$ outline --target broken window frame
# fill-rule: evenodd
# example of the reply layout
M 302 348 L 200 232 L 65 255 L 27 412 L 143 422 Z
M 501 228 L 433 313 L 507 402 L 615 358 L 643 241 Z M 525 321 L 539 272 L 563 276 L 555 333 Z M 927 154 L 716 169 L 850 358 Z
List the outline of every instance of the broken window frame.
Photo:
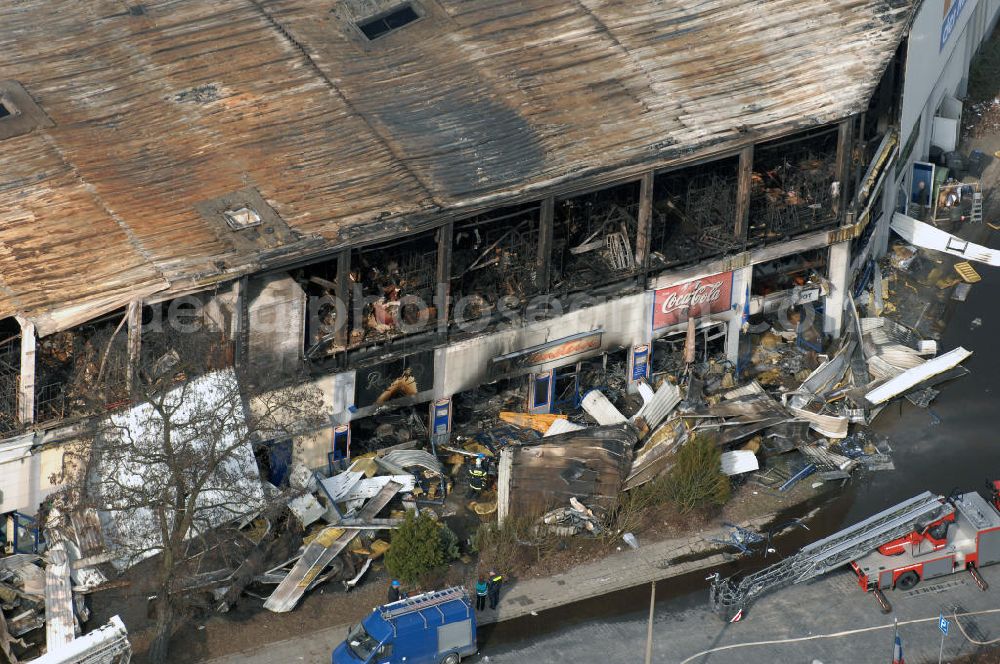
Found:
M 484 323 L 489 326 L 505 320 L 521 320 L 526 313 L 532 297 L 542 292 L 537 283 L 538 257 L 538 245 L 540 238 L 541 201 L 535 201 L 527 204 L 496 209 L 455 222 L 449 271 L 451 285 L 448 321 L 453 330 L 460 334 L 465 324 L 475 325 Z M 483 288 L 480 280 L 472 277 L 493 274 L 482 279 L 500 287 Z M 481 306 L 470 311 L 469 303 L 474 304 L 478 296 Z M 474 238 L 474 245 L 470 248 L 463 243 Z M 490 252 L 498 252 L 493 259 L 489 257 Z
M 339 290 L 337 280 L 340 273 L 340 255 L 329 260 L 310 264 L 297 271 L 296 278 L 306 294 L 307 304 L 305 327 L 303 334 L 303 356 L 307 362 L 317 363 L 330 358 L 347 349 L 347 345 L 339 342 L 348 336 L 349 330 L 338 331 L 338 323 L 345 328 L 349 325 L 348 321 L 338 321 L 338 316 L 349 318 L 348 294 L 338 306 Z
M 203 373 L 235 367 L 236 345 L 234 329 L 238 315 L 238 304 L 231 313 L 232 319 L 221 322 L 230 329 L 224 329 L 207 314 L 205 300 L 216 295 L 217 291 L 208 291 L 172 300 L 145 302 L 140 315 L 141 341 L 138 361 L 149 365 L 152 360 L 150 353 L 161 355 L 166 354 L 174 346 L 170 342 L 169 334 L 185 334 L 181 331 L 165 332 L 163 327 L 169 324 L 168 318 L 173 310 L 173 316 L 183 316 L 180 325 L 196 325 L 200 329 L 211 330 L 213 343 L 210 348 L 198 350 L 204 359 Z M 194 307 L 190 313 L 185 313 L 180 307 Z M 154 344 L 159 344 L 160 348 L 154 348 Z M 198 376 L 192 375 L 187 378 L 194 378 Z M 195 300 L 200 303 L 195 307 Z
M 736 234 L 738 205 L 739 153 L 710 161 L 655 173 L 653 182 L 649 269 L 658 270 L 692 264 L 708 259 L 738 253 L 745 249 L 745 241 Z M 676 254 L 668 253 L 679 239 L 688 241 Z M 690 232 L 683 232 L 685 224 Z
M 554 294 L 566 294 L 622 284 L 645 272 L 645 267 L 636 262 L 641 185 L 641 179 L 631 179 L 594 189 L 590 189 L 559 196 L 555 199 L 548 291 Z M 574 219 L 579 220 L 583 230 L 578 231 L 573 226 Z M 573 210 L 578 207 L 582 208 L 580 215 L 574 215 Z M 584 277 L 588 272 L 598 277 L 590 279 Z M 622 267 L 616 267 L 614 263 L 616 259 Z M 619 195 L 625 200 L 614 200 Z M 631 196 L 626 189 L 633 188 Z M 601 195 L 609 196 L 602 201 Z
M 832 189 L 834 183 L 838 182 L 837 165 L 837 145 L 838 127 L 834 125 L 757 145 L 754 150 L 748 231 L 748 244 L 756 246 L 777 243 L 799 235 L 836 225 L 839 221 Z M 801 168 L 804 164 L 812 167 Z
M 18 409 L 18 387 L 20 383 L 21 337 L 21 331 L 20 326 L 14 318 L 0 320 L 0 437 L 20 429 L 20 424 L 17 417 Z
M 90 415 L 102 408 L 112 408 L 129 401 L 131 390 L 129 379 L 128 331 L 125 323 L 127 309 L 119 309 L 77 327 L 50 335 L 39 340 L 36 349 L 35 423 L 56 421 L 74 415 Z M 70 357 L 60 360 L 58 355 L 68 351 Z

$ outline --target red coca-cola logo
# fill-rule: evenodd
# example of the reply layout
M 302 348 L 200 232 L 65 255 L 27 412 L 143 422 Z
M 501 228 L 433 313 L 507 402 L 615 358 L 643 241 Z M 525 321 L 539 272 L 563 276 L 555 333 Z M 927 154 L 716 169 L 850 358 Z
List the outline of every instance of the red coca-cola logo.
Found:
M 685 320 L 690 316 L 700 316 L 727 311 L 731 305 L 732 272 L 728 272 L 656 291 L 653 321 L 653 328 L 658 329 L 676 324 Z

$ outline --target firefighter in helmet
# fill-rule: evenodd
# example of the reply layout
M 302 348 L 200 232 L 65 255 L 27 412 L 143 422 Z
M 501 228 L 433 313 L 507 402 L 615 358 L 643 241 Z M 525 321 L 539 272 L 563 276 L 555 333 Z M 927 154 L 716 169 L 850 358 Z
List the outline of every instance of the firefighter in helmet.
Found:
M 469 489 L 467 497 L 471 498 L 479 495 L 485 489 L 487 477 L 486 458 L 485 454 L 480 453 L 476 456 L 474 464 L 469 471 Z

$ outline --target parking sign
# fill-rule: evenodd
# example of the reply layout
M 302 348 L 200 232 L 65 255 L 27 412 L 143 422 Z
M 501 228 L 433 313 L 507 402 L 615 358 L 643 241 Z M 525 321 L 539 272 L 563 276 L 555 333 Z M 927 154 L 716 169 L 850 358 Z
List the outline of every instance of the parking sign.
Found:
M 950 622 L 941 615 L 939 617 L 939 628 L 943 635 L 947 636 L 949 628 Z

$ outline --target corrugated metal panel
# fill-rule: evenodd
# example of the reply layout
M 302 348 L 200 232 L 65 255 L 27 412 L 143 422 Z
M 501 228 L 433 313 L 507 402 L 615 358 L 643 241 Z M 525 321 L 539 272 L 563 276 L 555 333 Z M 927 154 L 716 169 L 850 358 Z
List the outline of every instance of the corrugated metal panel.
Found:
M 38 320 L 42 335 L 121 305 L 136 293 L 202 286 L 327 247 L 404 232 L 431 213 L 497 202 L 584 176 L 604 180 L 737 147 L 749 141 L 837 120 L 862 109 L 903 33 L 914 3 L 879 0 L 717 0 L 695 4 L 655 0 L 506 0 L 425 2 L 428 17 L 369 44 L 351 23 L 356 1 L 147 0 L 144 15 L 132 16 L 118 0 L 22 0 L 6 9 L 0 31 L 0 71 L 23 84 L 56 125 L 5 141 L 0 156 L 0 318 L 20 311 Z M 195 212 L 196 204 L 251 187 L 258 191 L 298 238 L 282 247 L 253 250 Z

